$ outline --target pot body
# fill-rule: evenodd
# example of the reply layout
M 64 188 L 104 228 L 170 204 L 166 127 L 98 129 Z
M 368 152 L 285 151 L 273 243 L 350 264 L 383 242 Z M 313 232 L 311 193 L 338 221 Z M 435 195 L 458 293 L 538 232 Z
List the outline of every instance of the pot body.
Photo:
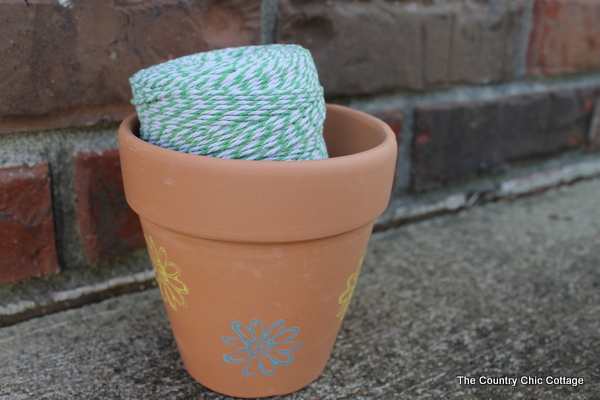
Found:
M 344 107 L 328 105 L 324 133 L 331 159 L 300 161 L 250 161 L 218 159 L 175 152 L 146 143 L 136 136 L 137 120 L 134 114 L 124 121 L 119 131 L 123 177 L 127 201 L 140 216 L 149 252 L 180 354 L 189 373 L 204 386 L 221 393 L 239 397 L 262 397 L 286 394 L 300 389 L 316 379 L 325 367 L 356 284 L 374 221 L 386 208 L 391 191 L 396 157 L 396 140 L 386 124 L 368 115 Z

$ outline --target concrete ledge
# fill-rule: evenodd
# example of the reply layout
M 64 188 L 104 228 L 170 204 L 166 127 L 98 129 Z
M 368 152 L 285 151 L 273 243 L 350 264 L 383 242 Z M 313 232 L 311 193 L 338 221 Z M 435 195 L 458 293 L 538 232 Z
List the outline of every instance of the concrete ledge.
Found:
M 12 283 L 0 286 L 0 327 L 14 324 L 25 320 L 103 300 L 118 295 L 147 289 L 157 286 L 146 249 L 130 254 L 130 255 L 94 265 L 94 268 L 84 268 L 68 271 L 49 277 Z
M 546 168 L 541 171 L 503 179 L 498 182 L 480 183 L 474 188 L 464 185 L 458 189 L 444 191 L 440 194 L 431 194 L 412 196 L 393 200 L 384 214 L 376 222 L 373 230 L 377 231 L 432 217 L 437 215 L 456 212 L 463 209 L 493 201 L 522 197 L 536 194 L 548 189 L 575 182 L 600 176 L 600 160 L 590 159 L 574 163 Z
M 113 278 L 93 284 L 55 292 L 51 292 L 44 298 L 36 301 L 28 300 L 23 300 L 0 307 L 0 326 L 5 326 L 54 312 L 60 311 L 98 301 L 121 294 L 142 290 L 156 286 L 153 269 Z
M 547 191 L 540 195 L 507 202 L 498 202 L 374 234 L 354 297 L 326 370 L 319 379 L 305 389 L 281 399 L 394 399 L 535 398 L 552 400 L 596 398 L 600 390 L 600 252 L 600 209 L 598 205 L 599 179 Z M 152 289 L 27 321 L 0 329 L 0 399 L 114 398 L 127 399 L 227 399 L 202 387 L 188 376 L 179 358 L 158 290 Z M 480 379 L 518 378 L 516 385 L 481 383 Z M 566 378 L 581 378 L 584 382 L 577 386 L 564 383 Z M 521 377 L 543 380 L 539 383 L 521 383 Z M 562 384 L 547 383 L 548 376 L 562 379 Z M 476 379 L 474 384 L 465 384 L 466 377 Z

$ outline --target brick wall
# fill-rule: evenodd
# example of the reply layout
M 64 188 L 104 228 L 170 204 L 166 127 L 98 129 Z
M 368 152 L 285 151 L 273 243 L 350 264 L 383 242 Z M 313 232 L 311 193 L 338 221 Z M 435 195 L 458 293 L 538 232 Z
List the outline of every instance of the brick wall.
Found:
M 600 0 L 464 0 L 430 1 L 345 0 L 341 1 L 259 0 L 186 1 L 74 0 L 0 0 L 0 88 L 0 249 L 0 284 L 56 274 L 86 271 L 99 263 L 114 262 L 145 246 L 138 221 L 125 202 L 121 180 L 116 135 L 117 124 L 132 111 L 128 78 L 139 69 L 180 56 L 224 47 L 269 43 L 296 43 L 308 48 L 313 54 L 328 101 L 364 110 L 386 121 L 395 130 L 400 148 L 394 196 L 398 198 L 442 189 L 501 174 L 524 163 L 536 163 L 569 155 L 597 159 L 600 139 Z

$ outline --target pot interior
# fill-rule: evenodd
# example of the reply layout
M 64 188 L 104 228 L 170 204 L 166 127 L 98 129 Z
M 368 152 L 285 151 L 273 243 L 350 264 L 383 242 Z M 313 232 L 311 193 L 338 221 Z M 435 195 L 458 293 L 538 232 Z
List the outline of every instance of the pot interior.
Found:
M 325 121 L 323 134 L 329 154 L 329 158 L 333 158 L 355 154 L 374 148 L 382 144 L 386 137 L 385 132 L 373 128 L 372 122 L 359 115 L 344 113 L 336 108 L 328 107 Z M 131 131 L 136 137 L 140 137 L 139 131 L 140 125 L 139 119 L 135 118 L 131 127 Z
M 373 122 L 366 114 L 343 113 L 340 109 L 328 107 L 326 119 L 324 125 L 324 131 L 323 135 L 325 140 L 330 158 L 346 156 L 366 151 L 374 148 L 382 144 L 386 138 L 386 132 L 380 129 L 375 129 Z

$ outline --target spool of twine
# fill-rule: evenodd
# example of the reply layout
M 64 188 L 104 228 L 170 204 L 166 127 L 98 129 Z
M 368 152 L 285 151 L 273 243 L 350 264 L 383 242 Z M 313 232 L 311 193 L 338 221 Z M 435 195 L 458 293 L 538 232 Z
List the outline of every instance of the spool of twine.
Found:
M 323 93 L 314 63 L 309 51 L 297 45 L 265 45 L 222 49 L 178 58 L 137 72 L 130 80 L 133 93 L 133 100 L 140 122 L 140 136 L 145 141 L 169 149 L 199 155 L 232 159 L 257 160 L 301 160 L 322 159 L 328 157 L 322 134 L 325 109 Z

